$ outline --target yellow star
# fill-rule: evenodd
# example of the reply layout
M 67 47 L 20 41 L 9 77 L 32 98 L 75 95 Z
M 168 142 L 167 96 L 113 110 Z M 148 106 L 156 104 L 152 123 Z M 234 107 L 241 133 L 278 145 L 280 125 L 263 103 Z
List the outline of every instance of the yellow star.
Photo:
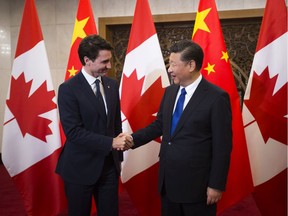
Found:
M 210 31 L 204 20 L 207 16 L 211 9 L 212 8 L 209 8 L 207 9 L 200 12 L 199 13 L 198 11 L 196 16 L 193 32 L 192 37 L 193 39 L 194 35 L 198 29 L 201 29 L 202 30 L 210 33 Z
M 77 71 L 79 70 L 75 70 L 74 66 L 73 65 L 71 69 L 68 69 L 69 75 L 69 77 L 75 76 Z
M 208 66 L 205 68 L 203 69 L 208 71 L 208 75 L 210 75 L 211 72 L 214 72 L 215 74 L 214 66 L 215 68 L 215 64 L 211 65 L 210 64 L 208 61 Z
M 229 57 L 227 52 L 223 52 L 222 50 L 222 55 L 221 59 L 224 59 L 226 62 L 227 64 Z
M 73 45 L 75 41 L 78 38 L 76 37 L 83 38 L 87 35 L 86 34 L 84 30 L 85 25 L 86 25 L 89 18 L 88 16 L 87 18 L 86 18 L 82 20 L 78 21 L 76 17 L 76 19 L 74 27 L 74 30 L 72 38 L 72 44 L 70 45 Z

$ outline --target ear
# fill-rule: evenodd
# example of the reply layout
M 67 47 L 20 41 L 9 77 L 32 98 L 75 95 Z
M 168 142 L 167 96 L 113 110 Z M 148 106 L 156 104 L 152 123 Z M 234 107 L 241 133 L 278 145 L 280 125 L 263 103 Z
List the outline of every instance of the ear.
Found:
M 196 62 L 193 60 L 192 59 L 189 63 L 190 71 L 191 72 L 195 71 L 196 69 Z
M 86 66 L 90 60 L 87 56 L 84 56 L 84 61 Z

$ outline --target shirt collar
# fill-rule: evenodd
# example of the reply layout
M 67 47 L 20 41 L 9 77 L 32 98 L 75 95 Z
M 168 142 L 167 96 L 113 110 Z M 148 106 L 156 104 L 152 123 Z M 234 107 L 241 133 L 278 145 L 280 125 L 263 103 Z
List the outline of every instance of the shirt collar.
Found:
M 99 81 L 102 82 L 101 77 L 102 76 L 100 76 L 96 78 L 87 73 L 83 67 L 81 71 L 83 75 L 89 84 L 92 85 L 95 83 L 96 79 L 97 79 L 101 80 Z
M 189 85 L 185 87 L 186 92 L 187 92 L 187 95 L 192 94 L 195 90 L 199 84 L 202 79 L 202 75 L 200 73 L 200 75 L 194 82 Z M 183 87 L 184 89 L 184 87 L 180 86 L 179 92 L 180 90 L 180 93 Z

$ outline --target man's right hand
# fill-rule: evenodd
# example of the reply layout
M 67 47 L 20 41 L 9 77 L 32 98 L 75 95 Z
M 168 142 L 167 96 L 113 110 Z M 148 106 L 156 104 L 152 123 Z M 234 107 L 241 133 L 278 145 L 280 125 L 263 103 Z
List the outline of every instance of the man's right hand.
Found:
M 120 134 L 115 138 L 113 138 L 113 142 L 112 145 L 113 149 L 121 150 L 124 151 L 129 149 L 134 145 L 133 140 L 130 134 L 126 133 L 122 133 Z

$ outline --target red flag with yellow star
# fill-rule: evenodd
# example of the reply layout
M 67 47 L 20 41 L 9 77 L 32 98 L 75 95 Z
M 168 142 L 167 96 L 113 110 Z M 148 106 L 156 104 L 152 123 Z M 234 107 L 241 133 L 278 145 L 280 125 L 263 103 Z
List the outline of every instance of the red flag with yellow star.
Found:
M 92 34 L 98 34 L 97 31 L 95 22 L 92 9 L 91 7 L 90 0 L 79 0 L 78 7 L 78 9 L 75 21 L 71 44 L 70 53 L 66 70 L 65 76 L 65 80 L 66 80 L 74 76 L 81 70 L 82 66 L 78 56 L 78 48 L 81 40 L 86 36 Z M 62 128 L 60 124 L 60 128 L 62 144 L 64 144 L 64 143 L 66 139 Z
M 82 66 L 78 56 L 78 48 L 80 43 L 82 39 L 88 35 L 93 34 L 98 34 L 93 14 L 92 7 L 91 8 L 90 0 L 79 0 L 77 13 L 75 21 L 74 27 L 71 44 L 70 53 L 66 70 L 65 76 L 65 80 L 67 80 L 72 77 L 74 76 L 81 70 Z M 66 138 L 63 130 L 61 124 L 60 125 L 60 131 L 62 146 L 65 142 Z M 94 202 L 92 202 L 92 207 L 91 214 L 95 213 L 96 209 Z
M 69 79 L 69 78 L 74 76 L 81 70 L 82 66 L 80 61 L 78 57 L 78 47 L 81 40 L 86 36 L 92 34 L 98 34 L 97 32 L 96 25 L 94 19 L 93 12 L 91 7 L 90 0 L 79 0 L 78 9 L 77 15 L 76 16 L 74 28 L 71 45 L 70 54 L 68 62 L 66 71 L 65 80 Z
M 239 97 L 232 71 L 222 32 L 216 5 L 214 0 L 200 0 L 196 17 L 192 38 L 192 40 L 200 45 L 204 52 L 204 59 L 201 74 L 209 81 L 220 87 L 229 93 L 231 102 L 232 112 L 233 147 L 231 157 L 230 168 L 226 188 L 222 198 L 218 205 L 218 213 L 237 202 L 251 193 L 253 189 L 253 185 L 247 148 L 245 137 Z

